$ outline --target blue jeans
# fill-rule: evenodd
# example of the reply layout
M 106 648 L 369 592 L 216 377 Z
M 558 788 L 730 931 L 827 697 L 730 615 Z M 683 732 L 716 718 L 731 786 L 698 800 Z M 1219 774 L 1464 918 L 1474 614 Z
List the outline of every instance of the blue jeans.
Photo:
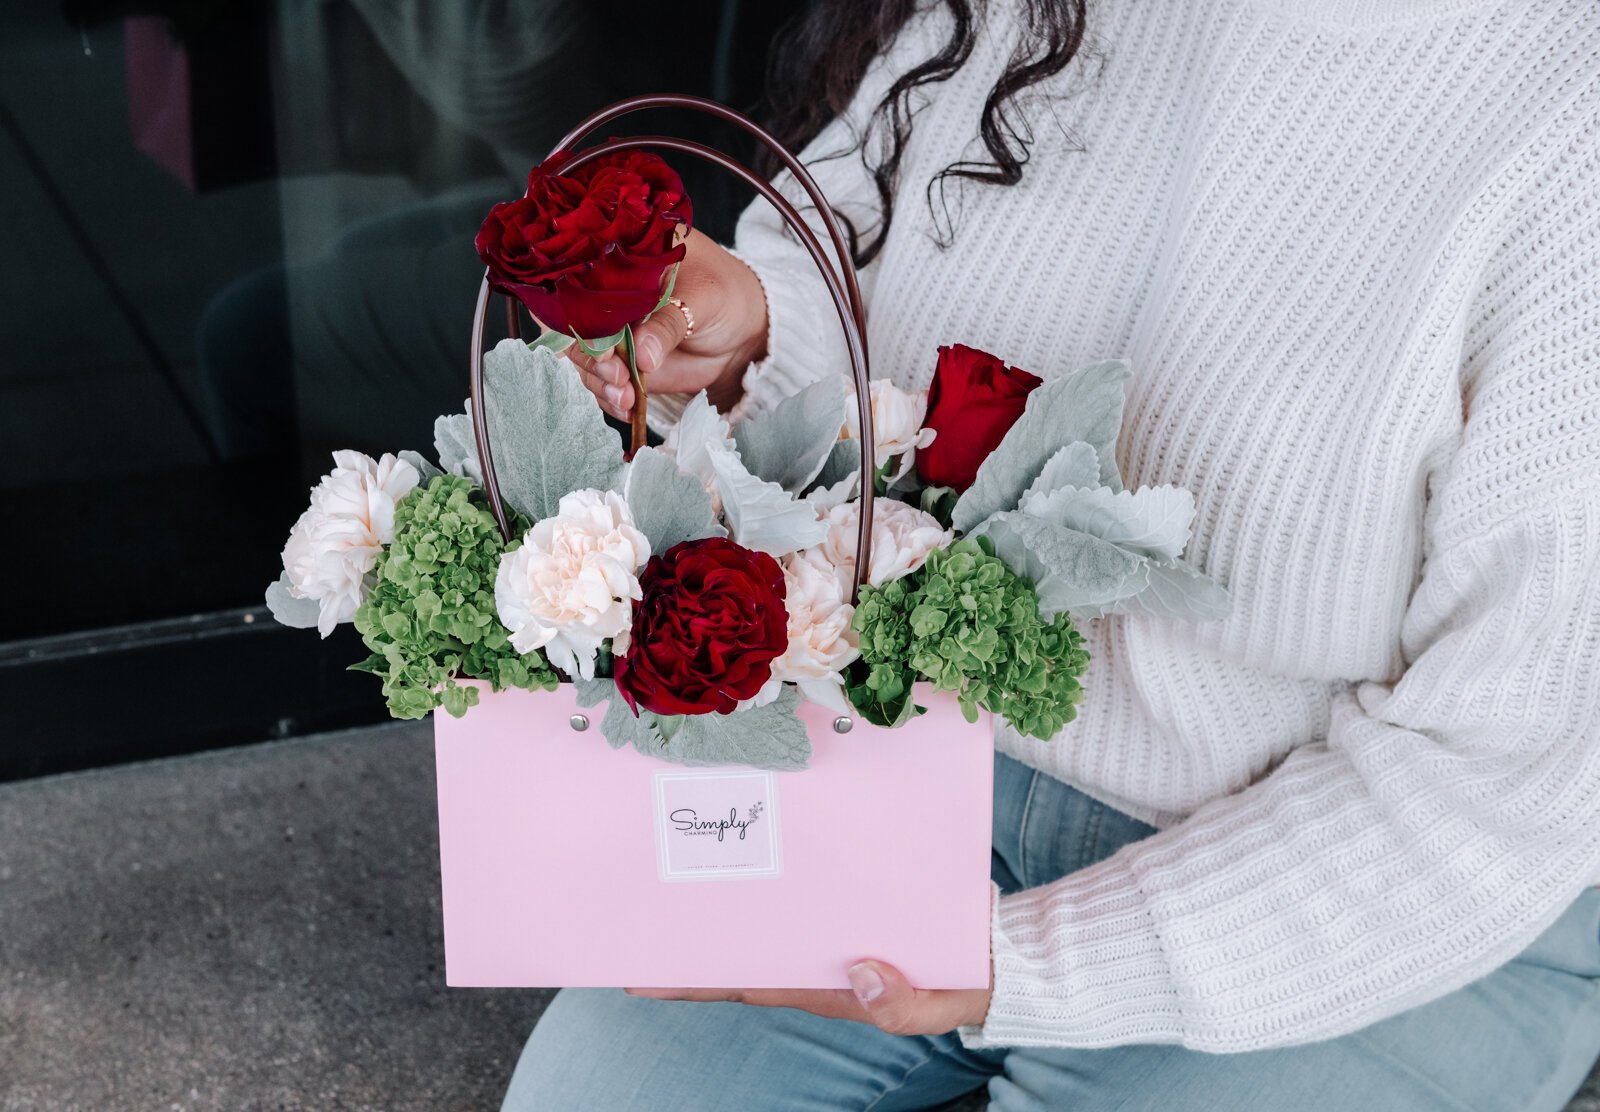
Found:
M 1119 1110 L 1125 1112 L 1315 1109 L 1321 1112 L 1442 1109 L 1529 1112 L 1560 1109 L 1580 1085 L 1600 1050 L 1600 891 L 1590 889 L 1518 958 L 1473 984 L 1429 1004 L 1334 1040 L 1288 1049 L 1216 1056 L 1167 1045 L 1088 1050 L 966 1050 L 955 1036 L 897 1037 L 867 1026 L 789 1010 L 631 998 L 616 990 L 566 990 L 558 994 L 527 1043 L 505 1099 L 504 1112 L 724 1112 L 934 1109 L 986 1085 L 992 1112 Z M 1004 891 L 1037 886 L 1074 871 L 1152 833 L 1150 828 L 1002 755 L 996 760 L 993 875 Z

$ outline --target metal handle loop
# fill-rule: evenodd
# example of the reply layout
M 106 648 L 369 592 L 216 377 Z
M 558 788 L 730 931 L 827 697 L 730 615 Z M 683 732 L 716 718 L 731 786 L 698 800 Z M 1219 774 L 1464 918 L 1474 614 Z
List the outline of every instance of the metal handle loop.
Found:
M 712 100 L 677 94 L 646 95 L 618 102 L 590 116 L 558 143 L 551 155 L 566 152 L 591 131 L 623 115 L 650 108 L 673 107 L 703 112 L 737 125 L 772 151 L 794 176 L 810 198 L 826 228 L 843 272 L 835 269 L 824 246 L 793 204 L 765 179 L 726 154 L 694 141 L 665 136 L 645 136 L 616 140 L 579 152 L 565 168 L 574 170 L 604 154 L 622 150 L 654 148 L 691 155 L 729 171 L 773 205 L 804 246 L 825 282 L 846 338 L 858 409 L 861 451 L 861 491 L 856 552 L 856 595 L 868 576 L 873 513 L 874 446 L 864 308 L 845 238 L 818 185 L 798 159 L 749 118 Z M 480 288 L 473 320 L 469 368 L 474 434 L 488 500 L 504 538 L 511 540 L 509 521 L 501 496 L 489 436 L 483 388 L 483 339 L 491 293 L 487 272 Z M 507 305 L 508 325 L 513 336 L 518 335 L 514 301 Z

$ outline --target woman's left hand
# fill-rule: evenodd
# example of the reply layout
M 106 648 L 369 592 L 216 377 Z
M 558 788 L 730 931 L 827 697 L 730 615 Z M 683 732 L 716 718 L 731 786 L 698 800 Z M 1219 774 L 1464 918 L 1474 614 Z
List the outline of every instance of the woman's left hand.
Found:
M 992 989 L 954 990 L 921 990 L 914 988 L 901 972 L 886 963 L 865 960 L 849 969 L 850 990 L 763 989 L 749 990 L 721 989 L 627 989 L 630 995 L 657 999 L 745 1003 L 758 1006 L 794 1008 L 830 1018 L 848 1019 L 873 1025 L 888 1033 L 898 1035 L 939 1035 L 962 1025 L 982 1025 L 988 1010 Z

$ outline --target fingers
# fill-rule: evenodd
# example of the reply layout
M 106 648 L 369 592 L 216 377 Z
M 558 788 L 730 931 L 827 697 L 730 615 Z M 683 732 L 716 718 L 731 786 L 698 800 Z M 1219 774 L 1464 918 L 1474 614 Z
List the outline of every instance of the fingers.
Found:
M 943 1034 L 960 1026 L 982 1024 L 987 1016 L 990 990 L 917 990 L 897 968 L 879 961 L 863 961 L 848 970 L 851 990 L 737 989 L 627 989 L 629 995 L 668 1000 L 736 1002 L 757 1006 L 790 1007 L 832 1018 L 848 1019 L 871 1024 L 893 1035 Z
M 597 358 L 588 355 L 575 343 L 564 353 L 578 370 L 583 385 L 594 395 L 604 411 L 616 418 L 626 420 L 633 403 L 633 389 L 625 362 L 615 350 Z
M 629 988 L 624 991 L 630 995 L 649 999 L 707 1002 L 736 1002 L 752 1006 L 793 1008 L 828 1017 L 870 1022 L 853 993 L 848 990 L 777 989 L 655 989 Z
M 962 1025 L 982 1023 L 987 1013 L 989 990 L 918 990 L 894 967 L 878 961 L 865 961 L 853 966 L 847 974 L 857 1000 L 872 1024 L 893 1035 L 942 1034 Z
M 672 302 L 668 302 L 650 316 L 648 320 L 635 330 L 635 347 L 637 364 L 642 373 L 649 374 L 659 369 L 667 356 L 684 340 L 688 332 L 688 320 L 685 312 Z
M 655 988 L 627 988 L 623 990 L 628 995 L 651 999 L 709 1002 L 743 1002 L 744 991 L 731 989 L 677 989 Z

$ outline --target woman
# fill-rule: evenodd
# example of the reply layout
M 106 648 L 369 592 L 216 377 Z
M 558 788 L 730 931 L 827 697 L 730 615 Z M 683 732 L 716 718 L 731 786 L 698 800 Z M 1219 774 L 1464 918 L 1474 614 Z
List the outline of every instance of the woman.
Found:
M 1093 657 L 1081 717 L 1053 742 L 998 737 L 991 992 L 915 992 L 882 956 L 851 971 L 853 993 L 561 993 L 530 1039 L 506 1100 L 511 1109 L 922 1109 L 987 1085 L 992 1109 L 1559 1109 L 1600 1049 L 1600 717 L 1600 4 L 1579 0 L 1102 0 L 1083 13 L 1067 0 L 944 1 L 823 4 L 799 35 L 797 103 L 834 118 L 804 151 L 826 193 L 856 226 L 876 374 L 925 388 L 936 345 L 964 341 L 1042 375 L 1121 355 L 1134 366 L 1118 460 L 1131 483 L 1188 486 L 1201 506 L 1189 552 L 1233 594 L 1233 616 L 1210 625 L 1115 617 L 1087 623 Z M 738 418 L 846 365 L 820 282 L 773 215 L 758 204 L 742 220 L 734 254 L 696 237 L 676 289 L 685 306 L 646 326 L 639 357 L 657 395 L 707 389 Z M 613 414 L 633 400 L 614 356 L 581 371 Z

